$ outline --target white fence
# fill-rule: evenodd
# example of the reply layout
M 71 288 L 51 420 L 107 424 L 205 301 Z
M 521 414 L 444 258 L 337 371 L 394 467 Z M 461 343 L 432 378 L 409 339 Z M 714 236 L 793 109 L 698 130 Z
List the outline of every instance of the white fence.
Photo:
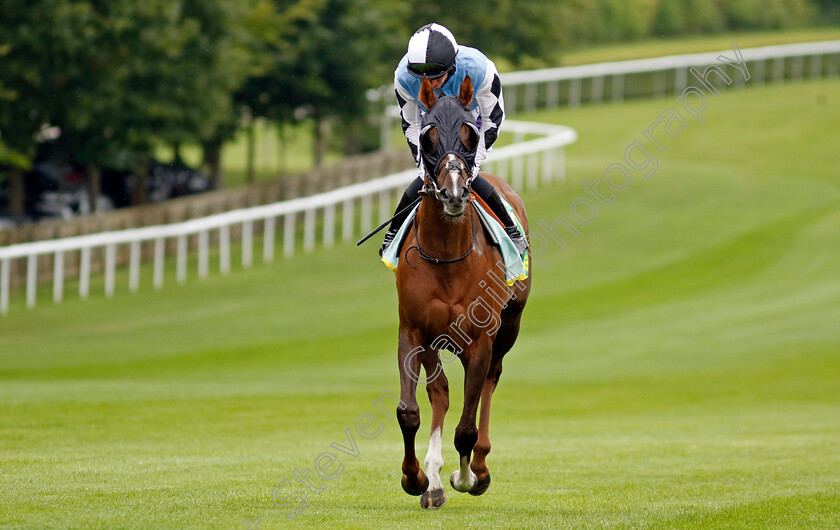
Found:
M 322 220 L 321 240 L 324 246 L 332 246 L 336 238 L 337 210 L 341 207 L 340 229 L 342 240 L 351 241 L 356 233 L 355 202 L 360 202 L 361 231 L 365 232 L 373 227 L 373 203 L 378 201 L 379 219 L 384 221 L 391 215 L 394 195 L 401 192 L 416 175 L 416 168 L 366 182 L 355 184 L 320 194 L 267 205 L 241 209 L 179 223 L 13 245 L 0 248 L 0 314 L 8 314 L 10 295 L 10 273 L 12 260 L 25 260 L 27 269 L 26 290 L 26 306 L 34 307 L 37 297 L 39 258 L 52 257 L 54 302 L 60 303 L 64 294 L 64 259 L 68 252 L 80 252 L 79 296 L 86 299 L 90 292 L 91 254 L 95 249 L 105 249 L 104 288 L 106 296 L 113 296 L 115 289 L 117 247 L 128 244 L 129 256 L 128 290 L 134 292 L 140 287 L 141 242 L 154 241 L 153 284 L 156 289 L 163 287 L 166 239 L 176 239 L 176 282 L 186 282 L 188 271 L 189 236 L 197 235 L 198 278 L 208 277 L 211 232 L 218 231 L 220 273 L 227 274 L 231 268 L 231 228 L 241 224 L 242 236 L 241 264 L 249 268 L 253 262 L 255 223 L 260 223 L 263 230 L 263 261 L 272 262 L 275 254 L 275 229 L 277 220 L 282 219 L 284 256 L 290 256 L 295 252 L 297 234 L 296 223 L 299 215 L 303 216 L 303 250 L 309 251 L 315 248 L 317 220 Z M 565 178 L 564 146 L 576 141 L 577 133 L 568 127 L 507 121 L 504 128 L 519 135 L 536 134 L 542 138 L 495 149 L 483 168 L 511 181 L 519 189 L 536 188 L 541 177 L 544 183 Z
M 242 236 L 242 265 L 247 268 L 253 263 L 254 223 L 263 223 L 263 258 L 267 263 L 274 259 L 275 228 L 278 219 L 282 219 L 284 255 L 289 256 L 295 252 L 297 217 L 303 216 L 303 250 L 308 251 L 315 247 L 317 220 L 322 219 L 322 243 L 331 246 L 336 238 L 337 211 L 341 206 L 341 238 L 346 241 L 353 240 L 356 225 L 355 206 L 360 203 L 361 232 L 372 228 L 373 203 L 378 201 L 379 219 L 384 220 L 390 216 L 394 194 L 399 193 L 416 174 L 414 169 L 316 195 L 268 205 L 238 210 L 181 223 L 0 247 L 0 313 L 5 314 L 9 311 L 11 260 L 26 260 L 26 300 L 29 307 L 36 305 L 39 258 L 52 256 L 54 302 L 60 302 L 64 292 L 64 261 L 66 252 L 80 252 L 79 294 L 84 299 L 90 291 L 91 253 L 96 249 L 105 249 L 105 294 L 114 295 L 117 247 L 129 245 L 129 291 L 139 289 L 141 242 L 154 241 L 154 288 L 163 286 L 166 239 L 176 239 L 176 280 L 186 282 L 190 236 L 197 236 L 198 278 L 208 276 L 210 233 L 218 230 L 220 272 L 225 275 L 231 268 L 231 228 L 241 224 Z M 595 103 L 602 102 L 607 94 L 613 101 L 622 101 L 626 95 L 662 96 L 670 90 L 681 91 L 686 87 L 690 67 L 712 64 L 718 53 L 684 55 L 509 73 L 502 76 L 508 113 L 555 107 L 562 103 L 577 107 L 584 100 Z M 576 132 L 566 127 L 507 121 L 503 129 L 521 140 L 527 134 L 538 134 L 543 138 L 495 149 L 484 168 L 508 180 L 518 189 L 536 188 L 541 177 L 545 182 L 565 176 L 564 146 L 576 141 Z M 818 42 L 744 49 L 740 52 L 750 69 L 752 83 L 779 82 L 804 78 L 836 77 L 840 71 L 840 41 Z M 390 134 L 393 116 L 386 114 L 383 118 L 383 144 Z M 391 87 L 382 87 L 377 97 L 392 98 Z M 733 59 L 734 51 L 722 52 Z
M 586 102 L 595 104 L 607 101 L 622 102 L 626 96 L 660 97 L 668 93 L 682 92 L 688 85 L 690 68 L 711 65 L 721 53 L 735 60 L 732 48 L 718 52 L 687 54 L 644 59 L 542 69 L 501 74 L 506 112 L 510 116 L 520 111 L 532 112 L 540 108 L 555 108 L 563 104 L 574 107 Z M 739 49 L 749 69 L 752 83 L 795 81 L 805 78 L 837 77 L 840 72 L 840 40 Z M 370 92 L 371 100 L 393 101 L 393 87 L 388 85 Z M 389 114 L 383 121 L 382 144 L 388 146 L 393 115 Z
M 540 108 L 553 109 L 563 104 L 572 107 L 580 106 L 583 102 L 597 104 L 606 101 L 621 102 L 627 97 L 661 97 L 668 93 L 680 93 L 689 85 L 689 75 L 691 67 L 703 67 L 716 62 L 718 56 L 725 55 L 731 60 L 737 60 L 732 48 L 718 52 L 689 54 L 514 72 L 501 74 L 506 112 L 509 116 L 521 111 L 532 112 Z M 840 73 L 840 40 L 739 49 L 750 73 L 750 82 L 754 84 L 800 80 L 805 78 L 837 77 Z M 381 126 L 381 144 L 384 150 L 390 146 L 394 123 L 399 121 L 398 109 L 392 106 L 383 114 Z M 393 86 L 387 85 L 369 93 L 370 100 L 393 101 Z M 742 76 L 734 76 L 735 82 L 743 84 Z
M 653 76 L 637 82 L 634 94 L 646 96 L 663 96 L 667 92 L 681 92 L 687 87 L 690 68 L 712 64 L 721 53 L 736 61 L 734 50 L 730 49 L 719 52 L 678 55 L 654 58 L 525 71 L 502 74 L 506 111 L 512 115 L 518 110 L 533 111 L 539 108 L 553 108 L 565 103 L 573 107 L 585 102 L 598 103 L 608 98 L 616 102 L 624 100 L 630 76 Z M 811 78 L 836 77 L 840 71 L 840 40 L 759 47 L 739 50 L 751 73 L 751 82 L 758 84 L 802 79 L 806 75 Z

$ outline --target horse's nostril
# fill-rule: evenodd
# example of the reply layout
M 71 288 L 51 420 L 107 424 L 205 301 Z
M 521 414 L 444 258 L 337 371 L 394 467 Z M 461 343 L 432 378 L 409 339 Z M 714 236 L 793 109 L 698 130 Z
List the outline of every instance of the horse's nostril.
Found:
M 468 199 L 469 195 L 470 195 L 470 191 L 468 188 L 464 187 L 461 191 L 461 198 L 464 200 Z
M 443 200 L 448 200 L 449 198 L 449 193 L 446 189 L 442 189 L 441 191 L 440 189 L 440 195 Z

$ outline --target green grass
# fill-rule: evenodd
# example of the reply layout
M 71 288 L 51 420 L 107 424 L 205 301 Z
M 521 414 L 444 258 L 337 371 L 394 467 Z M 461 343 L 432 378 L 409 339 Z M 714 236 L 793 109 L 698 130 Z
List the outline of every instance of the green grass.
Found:
M 163 291 L 154 292 L 146 270 L 140 292 L 131 296 L 123 286 L 112 300 L 96 293 L 84 303 L 71 296 L 59 307 L 51 304 L 45 291 L 35 310 L 27 311 L 19 292 L 0 329 L 0 525 L 14 527 L 246 528 L 244 519 L 262 518 L 259 527 L 404 527 L 837 528 L 840 524 L 840 356 L 840 199 L 836 155 L 840 82 L 827 81 L 725 91 L 709 102 L 703 127 L 693 123 L 680 136 L 664 140 L 657 173 L 648 180 L 637 178 L 562 250 L 555 245 L 542 254 L 546 269 L 537 268 L 519 342 L 507 359 L 493 409 L 492 487 L 479 499 L 447 490 L 448 504 L 430 513 L 400 490 L 401 437 L 394 421 L 374 440 L 355 435 L 359 456 L 339 454 L 343 469 L 295 520 L 270 500 L 273 486 L 309 466 L 333 441 L 347 445 L 345 432 L 383 391 L 399 391 L 395 355 L 397 320 L 393 275 L 377 261 L 374 242 L 360 248 L 343 245 L 221 277 L 175 285 L 171 267 Z M 569 182 L 524 195 L 533 225 L 567 214 L 571 201 L 585 194 L 580 180 L 598 178 L 674 99 L 663 99 L 520 117 L 570 124 L 581 137 L 568 151 Z M 444 439 L 445 474 L 453 472 L 458 458 L 451 441 L 462 401 L 460 367 L 447 365 L 453 396 Z M 421 388 L 420 458 L 425 454 L 430 412 Z
M 816 28 L 803 28 L 780 31 L 734 32 L 706 35 L 699 35 L 687 37 L 661 38 L 616 44 L 607 44 L 570 50 L 562 53 L 558 64 L 565 65 L 575 65 L 611 61 L 628 60 L 669 55 L 709 52 L 717 52 L 723 50 L 731 50 L 731 42 L 737 41 L 740 49 L 754 47 L 804 42 L 840 39 L 840 27 L 818 27 Z M 505 65 L 505 71 L 513 69 Z

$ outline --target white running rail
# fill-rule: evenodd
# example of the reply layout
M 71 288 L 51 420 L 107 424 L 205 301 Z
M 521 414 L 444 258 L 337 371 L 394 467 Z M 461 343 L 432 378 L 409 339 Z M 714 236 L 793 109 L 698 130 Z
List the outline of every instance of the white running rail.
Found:
M 253 261 L 254 223 L 263 222 L 263 260 L 270 263 L 274 258 L 275 226 L 277 218 L 283 219 L 283 254 L 289 257 L 295 252 L 297 236 L 295 226 L 298 216 L 304 217 L 303 249 L 310 252 L 316 245 L 316 220 L 322 218 L 322 243 L 328 247 L 334 243 L 336 235 L 336 210 L 341 205 L 341 235 L 344 241 L 352 240 L 356 232 L 355 203 L 361 202 L 361 232 L 365 233 L 373 227 L 372 214 L 374 199 L 378 202 L 380 219 L 384 220 L 391 216 L 393 195 L 401 192 L 417 173 L 415 168 L 366 182 L 355 184 L 316 195 L 266 205 L 240 209 L 179 223 L 100 233 L 0 247 L 0 314 L 8 314 L 10 300 L 10 273 L 13 260 L 26 260 L 26 302 L 28 307 L 34 307 L 37 297 L 39 257 L 53 257 L 53 302 L 60 303 L 64 293 L 64 259 L 66 253 L 80 251 L 79 296 L 86 299 L 90 291 L 91 253 L 94 249 L 105 249 L 105 295 L 114 295 L 118 245 L 127 245 L 129 249 L 129 290 L 135 292 L 140 286 L 141 242 L 154 241 L 153 285 L 159 290 L 163 285 L 166 240 L 176 239 L 176 279 L 180 284 L 187 280 L 189 236 L 197 235 L 198 278 L 208 277 L 210 233 L 218 230 L 220 272 L 227 275 L 231 267 L 230 228 L 240 224 L 242 232 L 242 267 L 250 267 Z M 565 177 L 564 147 L 577 139 L 577 132 L 568 127 L 508 120 L 504 128 L 518 136 L 539 134 L 540 138 L 495 149 L 483 167 L 503 178 L 508 178 L 517 189 L 536 188 L 541 177 L 544 184 Z
M 669 90 L 675 93 L 683 91 L 688 86 L 690 68 L 711 64 L 721 53 L 734 60 L 734 52 L 732 48 L 717 52 L 676 55 L 653 58 L 514 72 L 502 74 L 506 110 L 511 114 L 518 110 L 533 111 L 540 105 L 549 108 L 557 107 L 561 101 L 561 83 L 567 84 L 562 100 L 572 107 L 580 105 L 583 99 L 596 104 L 608 97 L 615 101 L 622 101 L 625 94 L 625 77 L 640 74 L 654 74 L 651 91 L 643 95 L 661 97 Z M 751 73 L 751 82 L 760 84 L 766 81 L 781 82 L 786 79 L 799 80 L 806 75 L 811 78 L 837 77 L 840 72 L 840 40 L 834 40 L 739 49 Z M 606 88 L 609 80 L 609 94 Z
M 263 259 L 269 263 L 274 257 L 275 227 L 277 218 L 283 219 L 283 254 L 290 257 L 296 249 L 296 218 L 304 216 L 303 250 L 312 251 L 316 242 L 316 221 L 319 215 L 323 218 L 322 242 L 330 247 L 336 239 L 336 210 L 341 206 L 341 238 L 346 241 L 352 240 L 356 228 L 355 203 L 361 202 L 361 232 L 372 228 L 373 203 L 378 201 L 379 217 L 383 221 L 390 216 L 393 195 L 401 191 L 416 174 L 416 170 L 408 170 L 367 182 L 352 185 L 309 197 L 233 211 L 180 223 L 0 247 L 0 314 L 7 314 L 9 309 L 11 264 L 13 260 L 26 260 L 26 302 L 30 308 L 36 304 L 39 258 L 53 255 L 53 300 L 60 303 L 64 290 L 64 257 L 67 252 L 80 251 L 79 294 L 84 299 L 90 291 L 91 253 L 94 249 L 105 248 L 105 294 L 110 297 L 114 294 L 117 246 L 129 245 L 129 291 L 139 289 L 141 242 L 154 241 L 154 287 L 163 286 L 166 239 L 177 239 L 176 266 L 178 283 L 186 281 L 189 236 L 198 235 L 198 277 L 207 277 L 209 268 L 209 243 L 211 231 L 219 231 L 220 272 L 225 275 L 231 270 L 230 232 L 233 225 L 242 225 L 242 266 L 249 267 L 253 260 L 254 222 L 263 222 Z M 663 96 L 667 90 L 680 91 L 687 86 L 690 67 L 709 64 L 713 53 L 683 55 L 508 73 L 502 75 L 508 112 L 557 107 L 561 99 L 561 83 L 568 83 L 562 98 L 569 106 L 578 106 L 586 96 L 594 103 L 604 100 L 608 79 L 612 101 L 621 101 L 625 94 L 625 77 L 653 73 L 652 96 Z M 576 141 L 576 131 L 566 127 L 506 120 L 503 128 L 519 141 L 527 135 L 538 135 L 542 138 L 495 149 L 483 168 L 511 181 L 516 189 L 533 189 L 540 183 L 565 178 L 564 146 Z M 804 78 L 837 77 L 840 72 L 840 40 L 741 49 L 751 73 L 751 82 L 798 80 Z M 394 115 L 393 110 L 383 115 L 383 144 L 387 144 Z M 371 92 L 372 99 L 393 97 L 390 86 Z
M 600 63 L 505 73 L 500 75 L 504 89 L 505 109 L 509 117 L 519 111 L 531 112 L 541 108 L 555 108 L 563 104 L 575 108 L 585 102 L 597 104 L 607 100 L 620 103 L 627 95 L 662 97 L 667 93 L 680 93 L 691 83 L 690 68 L 710 65 L 721 53 L 734 60 L 734 52 L 732 48 L 715 52 L 675 55 L 654 58 Z M 750 82 L 754 84 L 808 78 L 837 77 L 840 73 L 840 40 L 824 41 L 739 49 L 751 75 Z M 388 85 L 369 92 L 370 100 L 393 101 L 393 86 Z M 390 112 L 383 116 L 382 145 L 388 147 L 394 115 Z

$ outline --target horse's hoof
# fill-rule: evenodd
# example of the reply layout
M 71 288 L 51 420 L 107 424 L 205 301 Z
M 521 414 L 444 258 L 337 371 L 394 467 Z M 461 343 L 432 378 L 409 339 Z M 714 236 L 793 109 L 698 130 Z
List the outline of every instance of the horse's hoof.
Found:
M 426 509 L 434 509 L 441 508 L 446 502 L 446 496 L 442 487 L 441 489 L 427 490 L 422 494 L 420 502 L 421 506 Z
M 471 470 L 469 472 L 469 479 L 467 484 L 460 484 L 460 470 L 456 470 L 450 477 L 450 483 L 453 488 L 457 491 L 463 493 L 471 491 L 472 488 L 475 487 L 477 481 L 475 476 Z
M 418 496 L 422 494 L 427 491 L 429 484 L 429 480 L 427 476 L 423 473 L 424 483 L 413 486 L 408 484 L 408 477 L 403 474 L 401 481 L 402 489 L 408 494 L 414 496 Z M 422 474 L 422 470 L 420 473 Z
M 470 495 L 478 496 L 486 492 L 491 482 L 491 478 L 489 472 L 484 479 L 478 480 L 471 490 L 469 491 Z

